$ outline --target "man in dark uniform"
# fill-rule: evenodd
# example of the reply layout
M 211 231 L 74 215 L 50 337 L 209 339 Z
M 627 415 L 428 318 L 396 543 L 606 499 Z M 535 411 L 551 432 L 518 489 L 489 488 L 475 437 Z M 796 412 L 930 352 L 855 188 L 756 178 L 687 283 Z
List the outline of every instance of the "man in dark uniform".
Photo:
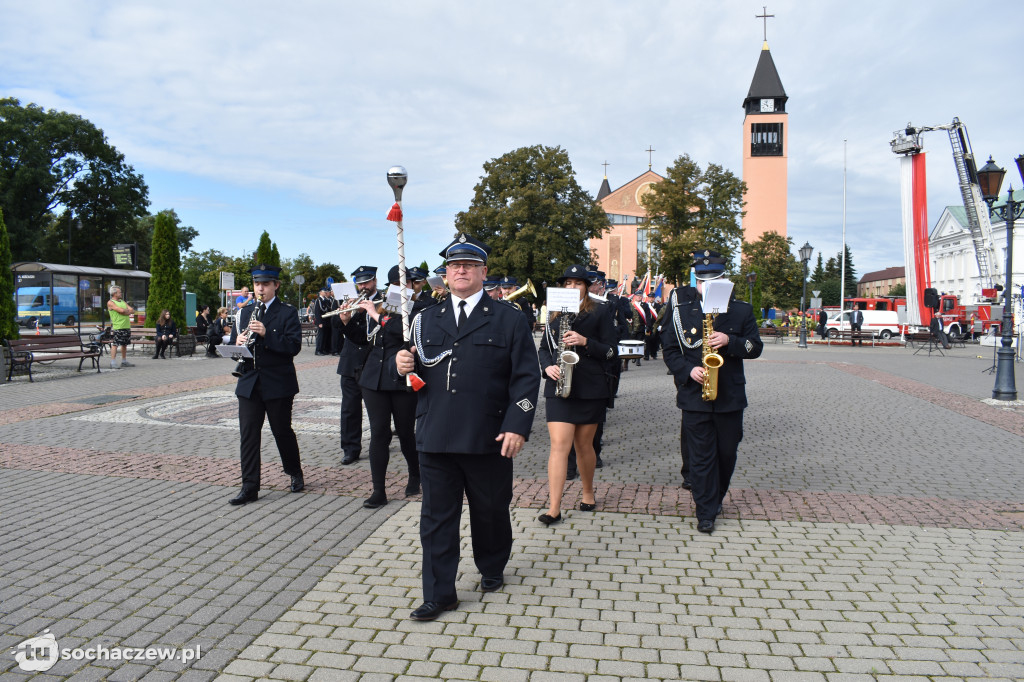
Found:
M 293 399 L 299 390 L 293 359 L 301 350 L 302 340 L 301 326 L 296 309 L 277 298 L 280 268 L 261 264 L 251 270 L 257 302 L 242 309 L 239 327 L 246 331 L 241 334 L 233 328 L 230 341 L 231 345 L 247 345 L 254 357 L 244 360 L 242 373 L 237 382 L 235 392 L 239 402 L 240 447 L 242 478 L 241 492 L 229 502 L 233 505 L 243 505 L 257 500 L 260 487 L 261 457 L 261 432 L 266 416 L 278 448 L 285 473 L 291 477 L 291 492 L 302 492 L 304 485 L 297 440 L 291 425 Z
M 705 250 L 695 253 L 694 267 L 698 288 L 681 290 L 668 322 L 671 326 L 664 338 L 664 360 L 674 376 L 677 389 L 677 406 L 682 410 L 685 427 L 692 489 L 700 533 L 712 533 L 735 467 L 737 449 L 742 437 L 743 409 L 747 406 L 743 360 L 760 357 L 763 347 L 752 308 L 748 302 L 730 299 L 727 310 L 717 313 L 708 342 L 725 361 L 718 370 L 717 398 L 711 402 L 701 399 L 706 372 L 703 362 L 703 327 L 705 319 L 702 304 L 706 282 L 723 277 L 726 259 L 716 252 Z
M 316 338 L 315 355 L 329 355 L 331 352 L 331 323 L 330 318 L 324 319 L 323 314 L 333 309 L 331 300 L 329 297 L 329 288 L 325 286 L 320 290 L 318 298 L 314 301 L 313 308 L 314 323 L 316 324 Z
M 858 308 L 856 303 L 853 303 L 849 317 L 851 332 L 861 333 L 864 317 L 863 312 Z M 863 346 L 863 341 L 860 337 L 855 340 L 851 335 L 851 348 L 855 345 Z
M 410 614 L 414 620 L 431 620 L 459 605 L 455 585 L 460 549 L 459 528 L 464 493 L 469 503 L 474 561 L 482 576 L 480 590 L 490 593 L 504 585 L 504 570 L 511 553 L 513 536 L 509 508 L 513 490 L 513 458 L 519 453 L 531 430 L 540 383 L 539 361 L 531 331 L 521 311 L 506 302 L 489 300 L 482 292 L 489 246 L 463 234 L 444 250 L 450 294 L 444 302 L 421 312 L 412 329 L 416 352 L 398 351 L 395 370 L 403 376 L 415 370 L 427 384 L 418 393 L 416 436 L 423 492 L 420 531 L 423 550 L 423 604 Z
M 342 400 L 340 412 L 340 444 L 343 454 L 342 465 L 354 464 L 360 457 L 362 433 L 362 393 L 357 381 L 371 349 L 369 345 L 359 345 L 355 343 L 345 343 L 340 353 L 339 362 L 336 370 L 340 377 Z M 365 294 L 371 301 L 380 301 L 381 295 L 377 290 L 376 267 L 363 265 L 351 273 L 352 280 L 360 294 Z M 366 334 L 366 315 L 358 315 L 353 318 L 350 324 L 362 325 L 361 332 Z M 351 331 L 345 330 L 346 336 Z
M 499 287 L 501 291 L 503 300 L 508 300 L 508 296 L 512 295 L 520 286 L 516 277 L 506 275 L 499 280 Z M 532 330 L 534 324 L 535 316 L 532 308 L 529 302 L 522 295 L 516 299 L 508 301 L 513 305 L 521 310 L 525 315 Z

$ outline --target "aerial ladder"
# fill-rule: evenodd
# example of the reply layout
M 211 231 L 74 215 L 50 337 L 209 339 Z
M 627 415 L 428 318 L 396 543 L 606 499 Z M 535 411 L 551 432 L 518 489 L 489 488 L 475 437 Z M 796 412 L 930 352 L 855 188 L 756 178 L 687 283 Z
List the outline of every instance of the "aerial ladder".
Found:
M 976 165 L 965 125 L 955 116 L 951 124 L 929 127 L 914 127 L 909 122 L 904 130 L 895 131 L 890 143 L 893 153 L 900 155 L 915 155 L 923 151 L 922 133 L 937 130 L 947 130 L 950 139 L 963 202 L 981 279 L 991 287 L 999 273 L 993 270 L 999 266 L 995 257 L 991 223 L 986 205 L 983 200 L 978 180 Z

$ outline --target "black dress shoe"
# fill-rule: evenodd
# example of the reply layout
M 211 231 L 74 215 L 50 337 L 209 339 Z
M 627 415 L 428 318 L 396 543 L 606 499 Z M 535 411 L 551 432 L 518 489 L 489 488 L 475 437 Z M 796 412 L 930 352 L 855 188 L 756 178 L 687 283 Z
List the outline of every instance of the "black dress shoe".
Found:
M 359 454 L 354 454 L 346 453 L 342 460 L 342 465 L 348 465 L 353 463 L 359 460 Z
M 578 470 L 572 470 L 567 471 L 566 480 L 568 481 L 575 480 L 579 477 Z
M 291 484 L 290 488 L 291 492 L 296 493 L 300 492 L 304 490 L 304 481 L 303 476 L 301 474 L 297 475 L 291 476 Z
M 257 501 L 258 497 L 258 491 L 246 490 L 243 489 L 237 496 L 229 501 L 230 504 L 235 506 L 247 504 L 247 503 Z
M 704 519 L 699 521 L 697 526 L 697 530 L 702 533 L 711 534 L 715 528 L 715 524 L 713 520 Z
M 425 602 L 419 607 L 411 613 L 410 618 L 419 621 L 430 621 L 434 620 L 444 612 L 455 609 L 458 605 L 458 600 L 446 605 L 439 602 Z
M 581 501 L 579 505 L 579 510 L 582 511 L 588 512 L 596 510 L 596 503 L 586 503 Z
M 405 496 L 408 497 L 421 493 L 421 483 L 419 477 L 410 475 L 405 491 Z
M 684 477 L 682 484 L 681 484 L 684 489 L 688 490 L 692 489 L 692 485 L 691 481 L 685 478 Z
M 497 591 L 499 589 L 504 585 L 504 581 L 503 576 L 494 577 L 482 577 L 480 583 L 480 591 L 485 593 Z
M 598 469 L 605 467 L 603 461 L 599 455 L 596 458 L 596 462 L 595 467 Z
M 717 515 L 715 516 L 720 515 L 723 513 L 723 506 L 721 503 L 718 507 L 716 514 Z
M 363 502 L 362 507 L 369 509 L 377 509 L 386 505 L 388 501 L 385 493 L 383 492 L 374 491 L 368 499 Z
M 560 522 L 562 518 L 561 512 L 556 516 L 551 516 L 546 513 L 544 513 L 538 516 L 538 520 L 542 523 L 549 526 Z

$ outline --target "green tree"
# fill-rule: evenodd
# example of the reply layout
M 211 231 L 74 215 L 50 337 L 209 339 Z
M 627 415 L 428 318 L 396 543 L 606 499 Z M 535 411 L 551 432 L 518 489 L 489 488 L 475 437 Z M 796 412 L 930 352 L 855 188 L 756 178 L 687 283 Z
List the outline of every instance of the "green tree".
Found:
M 185 326 L 184 304 L 181 291 L 182 277 L 180 255 L 175 227 L 171 218 L 165 214 L 158 214 L 155 223 L 151 269 L 151 276 L 146 311 L 147 324 L 154 325 L 157 317 L 163 309 L 168 309 L 180 330 Z
M 746 190 L 746 184 L 720 165 L 712 163 L 703 169 L 685 153 L 666 169 L 665 180 L 651 186 L 651 190 L 642 197 L 641 202 L 650 217 L 651 244 L 660 253 L 660 269 L 671 283 L 678 284 L 680 276 L 685 280 L 692 262 L 692 253 L 698 249 L 711 249 L 719 252 L 731 262 L 740 246 L 742 237 L 743 196 Z
M 312 284 L 316 287 L 312 291 L 316 292 L 322 287 L 326 286 L 326 281 L 328 277 L 333 278 L 334 282 L 342 282 L 347 281 L 340 269 L 337 265 L 328 262 L 315 266 L 312 279 L 307 279 L 307 285 Z M 386 287 L 386 271 L 378 271 L 378 287 Z
M 848 243 L 845 246 L 845 294 L 847 297 L 856 296 L 857 288 L 856 270 L 854 266 L 851 252 Z M 837 261 L 840 259 L 837 254 Z
M 819 251 L 817 258 L 817 263 L 810 276 L 810 282 L 814 284 L 822 282 L 826 279 L 823 264 L 823 257 L 821 252 Z
M 774 231 L 768 231 L 753 242 L 743 242 L 741 272 L 731 276 L 738 290 L 746 286 L 744 274 L 752 271 L 758 273 L 757 283 L 759 287 L 764 305 L 786 309 L 798 305 L 802 286 L 802 264 L 798 262 L 792 253 L 793 243 L 791 238 L 783 237 Z
M 523 282 L 527 279 L 554 281 L 570 264 L 590 262 L 591 256 L 585 241 L 597 237 L 610 229 L 607 216 L 591 195 L 579 186 L 567 152 L 560 148 L 536 145 L 517 149 L 484 163 L 484 174 L 476 186 L 474 197 L 468 209 L 455 216 L 455 228 L 477 238 L 492 247 L 488 267 L 489 271 L 514 276 Z
M 137 262 L 134 268 L 145 271 L 150 271 L 152 248 L 152 242 L 155 229 L 156 217 L 162 214 L 168 216 L 174 224 L 178 242 L 179 252 L 184 253 L 191 249 L 191 245 L 199 233 L 194 227 L 181 225 L 181 220 L 173 209 L 164 209 L 158 213 L 146 215 L 139 218 L 120 235 L 118 243 L 133 243 L 137 245 Z M 108 247 L 107 263 L 110 259 L 110 251 Z
M 906 297 L 906 287 L 905 283 L 899 283 L 892 286 L 886 295 L 896 297 Z
M 0 209 L 0 341 L 18 338 L 19 334 L 17 324 L 15 323 L 16 311 L 14 300 L 14 287 L 13 274 L 11 268 L 12 260 L 9 240 L 2 209 Z
M 274 249 L 267 231 L 263 231 L 259 241 L 259 244 L 254 255 L 253 260 L 254 266 L 261 264 L 276 266 L 280 266 L 279 255 L 278 260 L 274 261 Z
M 46 111 L 33 103 L 23 107 L 16 98 L 0 99 L 0 205 L 6 217 L 13 259 L 31 261 L 47 259 L 65 262 L 68 252 L 68 228 L 71 224 L 71 259 L 75 264 L 94 265 L 111 263 L 111 244 L 126 240 L 121 238 L 148 207 L 148 189 L 141 175 L 125 162 L 124 156 L 108 143 L 102 131 L 79 115 L 53 110 Z M 53 212 L 62 209 L 59 217 Z M 81 222 L 81 230 L 74 229 Z

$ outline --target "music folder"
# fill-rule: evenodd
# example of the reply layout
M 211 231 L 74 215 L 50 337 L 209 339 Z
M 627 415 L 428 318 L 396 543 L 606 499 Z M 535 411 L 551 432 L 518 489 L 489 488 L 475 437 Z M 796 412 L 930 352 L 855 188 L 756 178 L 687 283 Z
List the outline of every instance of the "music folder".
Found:
M 216 352 L 222 357 L 233 359 L 246 358 L 252 358 L 253 356 L 249 348 L 243 345 L 231 345 L 224 344 L 215 346 Z

